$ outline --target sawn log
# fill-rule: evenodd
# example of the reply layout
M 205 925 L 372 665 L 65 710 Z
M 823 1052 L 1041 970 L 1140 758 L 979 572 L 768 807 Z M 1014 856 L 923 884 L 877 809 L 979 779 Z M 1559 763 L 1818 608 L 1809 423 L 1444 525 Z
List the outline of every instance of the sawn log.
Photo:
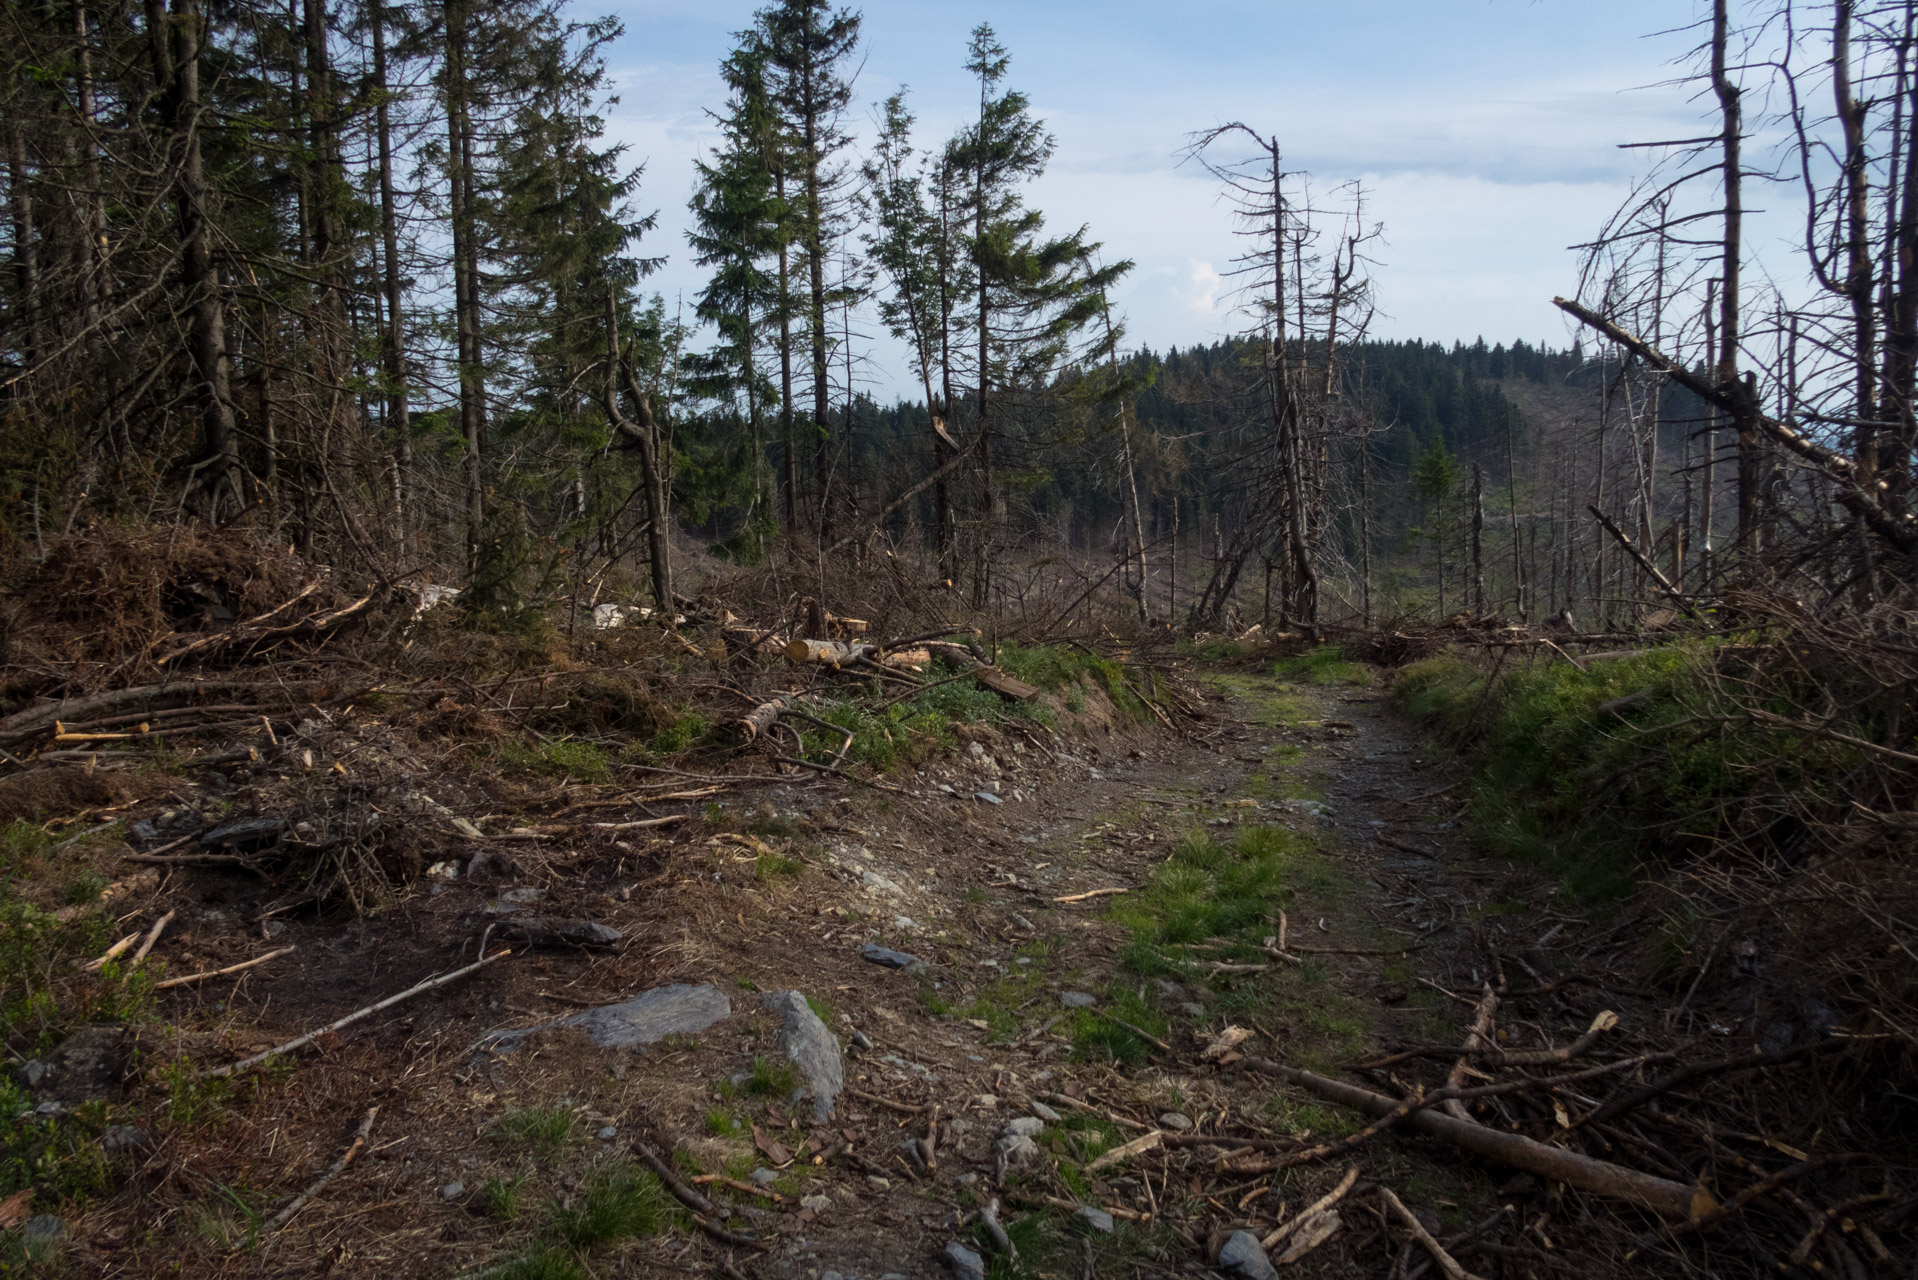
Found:
M 1687 1185 L 1538 1142 L 1520 1135 L 1460 1120 L 1434 1110 L 1424 1109 L 1410 1113 L 1400 1125 L 1433 1136 L 1479 1156 L 1597 1195 L 1638 1205 L 1671 1222 L 1692 1222 L 1711 1212 L 1718 1203 L 1703 1186 Z M 1258 1057 L 1247 1057 L 1245 1066 L 1302 1087 L 1316 1095 L 1377 1117 L 1396 1111 L 1402 1103 L 1371 1091 Z

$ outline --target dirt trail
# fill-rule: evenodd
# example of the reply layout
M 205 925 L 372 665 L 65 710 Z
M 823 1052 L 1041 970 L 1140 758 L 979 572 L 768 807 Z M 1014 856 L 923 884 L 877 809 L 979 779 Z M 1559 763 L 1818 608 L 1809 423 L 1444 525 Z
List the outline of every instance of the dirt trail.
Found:
M 457 880 L 346 931 L 296 923 L 284 937 L 306 948 L 302 970 L 263 973 L 235 993 L 229 1048 L 260 1048 L 440 968 L 513 909 L 607 921 L 626 931 L 622 952 L 526 952 L 251 1086 L 247 1109 L 200 1152 L 177 1140 L 155 1157 L 211 1185 L 249 1186 L 279 1204 L 343 1150 L 368 1105 L 383 1107 L 365 1154 L 290 1226 L 206 1273 L 471 1275 L 530 1256 L 635 1137 L 667 1152 L 716 1199 L 766 1211 L 731 1224 L 772 1242 L 769 1252 L 722 1249 L 700 1234 L 642 1235 L 591 1254 L 599 1275 L 942 1276 L 949 1242 L 979 1248 L 975 1211 L 994 1195 L 1023 1258 L 994 1276 L 1193 1275 L 1226 1225 L 1264 1231 L 1330 1186 L 1342 1169 L 1309 1165 L 1276 1175 L 1222 1171 L 1217 1149 L 1185 1145 L 1094 1168 L 1097 1154 L 1148 1130 L 1335 1136 L 1358 1127 L 1352 1116 L 1199 1057 L 1210 1038 L 1231 1025 L 1254 1033 L 1242 1050 L 1328 1071 L 1379 1043 L 1459 1041 L 1462 1007 L 1417 980 L 1475 992 L 1469 932 L 1534 895 L 1527 876 L 1460 858 L 1445 812 L 1446 761 L 1429 761 L 1362 668 L 1304 668 L 1294 683 L 1246 668 L 1205 673 L 1214 718 L 1191 735 L 1113 733 L 1069 742 L 1040 730 L 975 728 L 966 748 L 885 792 L 831 782 L 750 793 L 714 829 L 604 868 L 548 858 L 540 874 Z M 730 1002 L 730 1017 L 634 1051 L 596 1046 L 576 1029 L 535 1030 L 502 1052 L 474 1049 L 481 1031 L 538 1028 L 564 1015 L 670 984 L 708 985 Z M 1365 1158 L 1453 1225 L 1492 1203 L 1493 1174 L 1390 1137 L 1368 1145 Z M 845 1086 L 830 1123 L 818 1124 L 782 1054 L 781 1019 L 766 993 L 800 991 L 845 1048 Z M 78 1233 L 104 1274 L 157 1274 L 169 1246 L 125 1199 Z M 1384 1246 L 1370 1227 L 1340 1235 L 1308 1258 L 1305 1275 L 1376 1270 Z M 1260 969 L 1255 951 L 1282 914 L 1303 964 Z M 923 1134 L 936 1106 L 935 1166 L 928 1172 L 901 1145 Z M 872 943 L 911 957 L 911 968 L 886 968 L 861 957 Z M 1111 1211 L 1116 1229 L 1101 1231 L 1073 1216 L 1075 1203 Z M 1021 1116 L 1037 1150 L 1001 1141 Z M 524 1265 L 500 1275 L 569 1276 Z
M 1090 1175 L 1073 1173 L 1093 1151 L 1181 1118 L 1208 1132 L 1227 1117 L 1277 1135 L 1356 1128 L 1348 1116 L 1199 1060 L 1202 1044 L 1230 1024 L 1256 1030 L 1245 1050 L 1328 1069 L 1382 1040 L 1458 1035 L 1450 1002 L 1418 984 L 1401 957 L 1319 954 L 1298 969 L 1143 977 L 1126 912 L 1183 840 L 1227 846 L 1256 827 L 1286 832 L 1283 907 L 1295 947 L 1373 951 L 1420 945 L 1418 972 L 1474 991 L 1479 974 L 1457 971 L 1454 944 L 1470 903 L 1495 898 L 1507 873 L 1447 859 L 1452 834 L 1438 795 L 1448 780 L 1360 669 L 1341 667 L 1303 684 L 1243 671 L 1209 676 L 1221 716 L 1191 741 L 1163 734 L 1105 751 L 986 731 L 954 759 L 908 780 L 914 795 L 840 795 L 806 813 L 808 794 L 769 798 L 762 831 L 796 820 L 824 841 L 815 868 L 788 883 L 729 885 L 727 868 L 708 871 L 658 945 L 662 979 L 711 982 L 733 994 L 733 1020 L 614 1071 L 570 1037 L 530 1059 L 491 1064 L 492 1104 L 524 1106 L 566 1079 L 571 1101 L 592 1093 L 596 1114 L 638 1116 L 652 1139 L 706 1170 L 767 1179 L 787 1211 L 759 1274 L 864 1278 L 945 1274 L 938 1255 L 954 1239 L 976 1248 L 972 1214 L 992 1194 L 1027 1247 L 1021 1267 L 994 1274 L 1105 1275 L 1185 1273 L 1205 1259 L 1208 1231 L 1226 1222 L 1265 1228 L 1339 1170 L 1298 1169 L 1282 1177 L 1216 1177 L 1208 1149 L 1163 1152 Z M 835 1121 L 816 1129 L 782 1093 L 776 1024 L 750 990 L 802 989 L 850 1048 Z M 1000 1140 L 1008 1122 L 1050 1108 L 1039 1157 L 1000 1176 Z M 1485 1195 L 1484 1175 L 1441 1171 L 1428 1187 L 1455 1217 Z M 853 1156 L 772 1170 L 754 1128 L 784 1149 L 832 1147 L 851 1134 Z M 927 1174 L 901 1145 L 924 1132 L 927 1106 L 939 1108 L 935 1168 Z M 1120 1214 L 1114 1233 L 1079 1229 L 1066 1205 L 1075 1199 Z M 881 968 L 859 957 L 868 942 L 914 956 L 924 972 Z M 1150 1052 L 1133 1028 L 1164 1041 Z

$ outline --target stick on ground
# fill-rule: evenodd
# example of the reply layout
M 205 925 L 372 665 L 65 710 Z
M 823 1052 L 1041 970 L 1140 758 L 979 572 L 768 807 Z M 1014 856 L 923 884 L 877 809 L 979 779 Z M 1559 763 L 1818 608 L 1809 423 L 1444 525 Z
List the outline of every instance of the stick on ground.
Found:
M 1418 1220 L 1415 1216 L 1389 1188 L 1381 1186 L 1379 1190 L 1382 1198 L 1400 1219 L 1416 1239 L 1430 1254 L 1448 1280 L 1480 1280 L 1466 1270 L 1443 1247 Z
M 220 969 L 194 973 L 164 980 L 153 985 L 156 991 L 180 987 L 217 977 L 225 976 L 260 965 L 291 952 L 297 948 L 293 944 Z
M 355 1011 L 328 1025 L 238 1062 L 200 1071 L 199 1077 L 218 1077 L 231 1075 L 310 1044 L 321 1036 L 341 1029 L 376 1013 L 429 990 L 444 986 L 485 966 L 512 954 L 511 950 L 503 950 L 456 970 L 427 980 L 374 1004 Z
M 380 1108 L 376 1105 L 368 1109 L 361 1121 L 351 1144 L 344 1153 L 311 1184 L 268 1221 L 267 1230 L 277 1230 L 288 1222 L 328 1184 L 343 1172 L 362 1148 L 369 1134 Z

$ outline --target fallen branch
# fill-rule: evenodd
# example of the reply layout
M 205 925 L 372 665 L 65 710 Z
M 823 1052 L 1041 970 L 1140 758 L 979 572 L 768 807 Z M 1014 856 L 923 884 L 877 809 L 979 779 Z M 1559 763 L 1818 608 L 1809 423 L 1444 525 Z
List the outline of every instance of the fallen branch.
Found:
M 199 1077 L 223 1077 L 248 1069 L 270 1059 L 304 1047 L 322 1036 L 342 1029 L 376 1013 L 430 990 L 446 985 L 481 968 L 511 955 L 511 950 L 502 950 L 464 967 L 425 981 L 376 1003 L 353 1012 L 321 1028 L 232 1064 L 202 1070 L 195 1074 Z
M 706 1234 L 725 1243 L 760 1250 L 769 1249 L 770 1245 L 755 1238 L 730 1232 L 708 1219 L 724 1219 L 726 1212 L 681 1180 L 668 1163 L 644 1141 L 634 1141 L 631 1149 L 650 1169 L 672 1195 L 693 1211 L 693 1222 Z M 742 1216 L 767 1216 L 769 1211 L 750 1209 L 744 1206 L 735 1206 Z
M 1672 1221 L 1689 1221 L 1715 1209 L 1717 1203 L 1703 1186 L 1689 1186 L 1534 1141 L 1523 1136 L 1456 1119 L 1428 1109 L 1412 1111 L 1403 1122 L 1411 1128 L 1491 1160 L 1604 1197 L 1636 1204 Z M 1257 1057 L 1247 1057 L 1246 1066 L 1292 1083 L 1328 1100 L 1376 1116 L 1385 1116 L 1402 1107 L 1402 1102 L 1371 1091 Z
M 137 965 L 146 958 L 167 926 L 175 917 L 176 912 L 168 910 L 153 926 L 129 962 L 129 965 Z
M 141 936 L 137 931 L 120 939 L 110 946 L 104 954 L 82 966 L 83 971 L 96 971 L 128 950 Z
M 1358 1167 L 1350 1166 L 1336 1188 L 1310 1205 L 1288 1223 L 1275 1229 L 1261 1241 L 1262 1246 L 1269 1251 L 1284 1240 L 1308 1220 L 1336 1205 L 1352 1188 L 1357 1182 L 1359 1174 Z
M 363 1147 L 380 1109 L 377 1105 L 368 1109 L 361 1121 L 351 1144 L 319 1177 L 268 1221 L 265 1230 L 272 1231 L 282 1227 L 319 1194 L 322 1189 L 343 1172 Z
M 1479 1280 L 1452 1257 L 1389 1187 L 1380 1186 L 1380 1195 L 1416 1239 L 1427 1251 L 1449 1280 Z
M 1164 1136 L 1160 1130 L 1153 1129 L 1137 1138 L 1103 1153 L 1086 1166 L 1087 1173 L 1096 1172 L 1159 1147 Z
M 1499 997 L 1489 982 L 1484 984 L 1481 998 L 1475 1010 L 1473 1023 L 1467 1037 L 1464 1056 L 1459 1056 L 1448 1074 L 1446 1088 L 1453 1090 L 1463 1087 L 1471 1056 L 1477 1051 L 1494 1045 L 1493 1032 Z M 1462 1103 L 1455 1098 L 1445 1100 L 1442 1105 L 1447 1114 L 1462 1122 L 1474 1123 Z
M 268 962 L 296 950 L 295 946 L 289 945 L 260 956 L 219 969 L 170 978 L 154 984 L 154 990 L 165 990 L 193 984 L 207 979 L 230 975 Z
M 1104 896 L 1120 895 L 1128 893 L 1130 889 L 1123 887 L 1093 889 L 1080 893 L 1061 896 L 1051 899 L 1056 903 L 1071 903 L 1084 901 Z

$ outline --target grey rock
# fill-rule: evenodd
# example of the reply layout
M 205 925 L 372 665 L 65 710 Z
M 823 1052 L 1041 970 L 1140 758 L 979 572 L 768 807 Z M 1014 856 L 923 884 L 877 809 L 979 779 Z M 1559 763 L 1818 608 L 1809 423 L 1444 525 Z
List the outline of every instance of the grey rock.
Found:
M 1003 1159 L 1006 1166 L 1010 1167 L 1038 1159 L 1041 1153 L 1037 1145 L 1030 1136 L 1012 1134 L 1001 1138 L 996 1145 L 996 1150 Z
M 442 1199 L 449 1200 L 457 1199 L 465 1193 L 465 1188 L 462 1182 L 454 1181 L 443 1186 L 439 1193 Z
M 27 1060 L 19 1069 L 17 1074 L 21 1084 L 30 1090 L 39 1088 L 46 1078 L 49 1071 L 48 1065 L 40 1060 Z
M 847 1280 L 841 1273 L 835 1270 L 828 1270 L 821 1273 L 819 1280 Z
M 1059 998 L 1062 1004 L 1070 1008 L 1090 1008 L 1095 1006 L 1098 1002 L 1096 997 L 1088 993 L 1073 991 L 1060 992 Z
M 1059 1123 L 1063 1117 L 1057 1111 L 1041 1102 L 1034 1101 L 1029 1104 L 1029 1109 L 1033 1115 L 1048 1123 Z
M 851 1034 L 850 1039 L 853 1045 L 863 1050 L 871 1050 L 875 1047 L 873 1042 L 863 1031 L 855 1029 Z
M 40 1214 L 29 1218 L 21 1229 L 21 1241 L 29 1258 L 44 1258 L 63 1249 L 69 1238 L 69 1231 L 63 1220 L 55 1214 Z
M 1227 1273 L 1249 1280 L 1277 1280 L 1277 1272 L 1271 1264 L 1258 1237 L 1249 1231 L 1240 1230 L 1232 1233 L 1221 1247 L 1218 1259 L 1218 1266 Z
M 262 844 L 278 841 L 286 827 L 285 819 L 275 817 L 255 817 L 240 819 L 222 824 L 200 836 L 199 844 L 208 847 L 233 847 Z
M 1045 1121 L 1035 1116 L 1015 1117 L 1006 1123 L 1002 1131 L 1005 1136 L 1021 1136 L 1032 1138 L 1044 1131 Z
M 618 1133 L 617 1127 L 613 1125 L 606 1125 L 597 1130 L 596 1134 L 596 1138 L 601 1141 L 609 1141 L 615 1138 Z
M 1090 1230 L 1105 1234 L 1113 1233 L 1115 1226 L 1113 1216 L 1092 1206 L 1081 1206 L 1074 1215 Z
M 1777 1054 L 1789 1050 L 1797 1038 L 1798 1029 L 1794 1023 L 1777 1022 L 1767 1025 L 1760 1039 L 1760 1049 L 1767 1054 Z
M 74 1104 L 105 1098 L 117 1093 L 126 1063 L 128 1028 L 119 1024 L 90 1024 L 75 1031 L 46 1057 L 39 1091 L 43 1101 Z
M 830 1116 L 837 1097 L 845 1088 L 842 1050 L 837 1040 L 818 1017 L 799 991 L 786 990 L 767 993 L 763 1000 L 764 1007 L 782 1013 L 781 1038 L 788 1059 L 799 1071 L 813 1103 L 814 1119 L 822 1123 Z
M 769 1168 L 763 1167 L 758 1167 L 749 1172 L 748 1179 L 752 1182 L 760 1186 L 769 1185 L 778 1180 L 779 1174 Z
M 956 1241 L 948 1243 L 941 1255 L 941 1259 L 959 1280 L 986 1280 L 987 1274 L 986 1267 L 980 1255 Z
M 969 1171 L 955 1178 L 955 1182 L 959 1185 L 964 1186 L 971 1186 L 975 1184 L 979 1181 L 979 1176 L 977 1172 Z
M 728 997 L 710 985 L 675 984 L 650 990 L 631 1000 L 580 1011 L 532 1028 L 488 1032 L 476 1046 L 500 1053 L 510 1053 L 532 1033 L 556 1027 L 575 1027 L 586 1032 L 595 1045 L 602 1048 L 640 1048 L 674 1034 L 695 1034 L 732 1015 Z
M 875 872 L 869 870 L 861 872 L 861 882 L 869 891 L 896 896 L 901 895 L 905 892 L 897 883 Z
M 1190 1130 L 1193 1126 L 1192 1120 L 1183 1114 L 1175 1111 L 1169 1111 L 1158 1116 L 1160 1127 L 1165 1130 L 1178 1131 Z
M 499 934 L 504 940 L 520 942 L 533 947 L 612 947 L 623 941 L 623 933 L 615 928 L 588 920 L 538 917 L 514 917 L 501 923 Z
M 1195 1002 L 1186 1002 L 1178 1006 L 1180 1012 L 1190 1017 L 1197 1018 L 1203 1018 L 1207 1014 L 1204 1006 Z
M 138 1128 L 126 1125 L 112 1125 L 107 1128 L 100 1139 L 102 1149 L 109 1154 L 118 1154 L 143 1149 L 151 1145 L 152 1140 L 147 1134 Z
M 980 791 L 975 794 L 975 799 L 995 805 L 999 805 L 1004 803 L 1003 799 L 999 796 L 987 791 Z
M 817 1194 L 802 1197 L 800 1201 L 802 1209 L 810 1210 L 816 1214 L 826 1212 L 831 1206 L 831 1201 L 829 1197 Z
M 861 946 L 860 955 L 863 960 L 884 967 L 917 973 L 926 971 L 926 964 L 915 956 L 868 942 Z

